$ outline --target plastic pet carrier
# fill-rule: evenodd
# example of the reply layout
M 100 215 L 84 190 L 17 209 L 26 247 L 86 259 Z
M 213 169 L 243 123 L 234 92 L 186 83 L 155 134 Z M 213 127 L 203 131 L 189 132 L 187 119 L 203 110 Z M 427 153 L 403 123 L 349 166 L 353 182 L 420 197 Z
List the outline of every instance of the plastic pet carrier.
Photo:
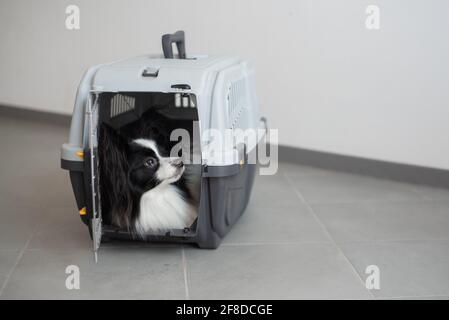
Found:
M 70 130 L 69 142 L 62 146 L 61 157 L 61 167 L 69 172 L 71 182 L 80 216 L 89 229 L 96 253 L 103 238 L 136 239 L 132 231 L 117 228 L 106 221 L 102 200 L 108 190 L 101 190 L 101 163 L 98 152 L 101 141 L 100 126 L 105 125 L 115 130 L 132 125 L 153 109 L 175 126 L 186 128 L 189 133 L 197 131 L 200 137 L 193 137 L 193 153 L 199 154 L 198 177 L 198 215 L 193 224 L 184 228 L 167 230 L 162 234 L 149 233 L 143 241 L 171 241 L 197 244 L 201 248 L 217 248 L 222 239 L 242 214 L 248 203 L 257 165 L 247 160 L 255 153 L 262 136 L 242 144 L 225 144 L 208 138 L 211 131 L 225 134 L 225 130 L 250 129 L 266 132 L 265 120 L 260 117 L 255 90 L 253 69 L 247 61 L 236 57 L 225 56 L 185 55 L 184 31 L 162 36 L 163 55 L 145 55 L 108 64 L 94 66 L 86 72 L 78 88 Z M 177 46 L 178 55 L 173 54 L 172 44 Z

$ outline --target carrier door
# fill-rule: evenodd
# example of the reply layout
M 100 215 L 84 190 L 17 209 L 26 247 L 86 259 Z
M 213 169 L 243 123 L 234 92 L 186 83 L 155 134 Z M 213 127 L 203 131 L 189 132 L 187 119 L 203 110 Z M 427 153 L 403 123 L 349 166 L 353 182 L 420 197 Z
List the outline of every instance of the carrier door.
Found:
M 138 239 L 142 236 L 150 241 L 154 238 L 158 240 L 170 238 L 175 238 L 183 240 L 194 237 L 196 233 L 196 224 L 195 220 L 198 216 L 198 209 L 201 196 L 201 173 L 202 157 L 200 142 L 199 119 L 195 94 L 184 88 L 187 84 L 174 84 L 174 92 L 102 92 L 99 97 L 98 104 L 99 152 L 100 194 L 103 201 L 100 206 L 103 211 L 103 232 L 105 237 Z M 173 206 L 173 210 L 189 210 L 188 217 L 193 219 L 186 219 L 186 225 L 179 225 L 161 230 L 148 228 L 145 234 L 136 235 L 125 228 L 119 228 L 112 224 L 111 208 L 114 204 L 108 196 L 109 188 L 100 188 L 105 185 L 111 185 L 117 181 L 110 181 L 110 176 L 105 175 L 105 169 L 114 156 L 110 156 L 111 148 L 104 148 L 103 142 L 107 139 L 120 151 L 133 152 L 125 147 L 131 141 L 136 138 L 151 139 L 156 143 L 160 158 L 179 157 L 185 165 L 184 179 L 179 180 L 179 186 L 185 193 L 187 205 L 182 208 Z M 133 202 L 134 208 L 140 208 L 140 203 Z M 94 107 L 92 114 L 94 116 L 96 111 Z M 131 201 L 141 201 L 135 199 Z
M 98 132 L 97 128 L 98 120 L 98 93 L 93 93 L 89 98 L 86 109 L 86 119 L 88 127 L 87 137 L 88 147 L 88 164 L 90 176 L 88 192 L 89 192 L 90 198 L 89 208 L 92 213 L 91 224 L 91 228 L 95 260 L 97 263 L 97 253 L 101 243 L 102 231 L 102 221 L 100 201 L 98 165 Z

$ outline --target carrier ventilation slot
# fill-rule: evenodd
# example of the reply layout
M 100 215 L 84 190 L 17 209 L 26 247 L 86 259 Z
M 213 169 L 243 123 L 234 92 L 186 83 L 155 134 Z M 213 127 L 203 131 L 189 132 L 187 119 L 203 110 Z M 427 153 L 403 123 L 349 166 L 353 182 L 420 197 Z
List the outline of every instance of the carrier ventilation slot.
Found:
M 120 94 L 116 94 L 111 100 L 111 108 L 110 117 L 112 118 L 117 116 L 121 114 L 134 109 L 135 107 L 135 99 L 134 97 L 126 96 Z
M 228 98 L 228 114 L 231 128 L 235 128 L 238 120 L 242 112 L 247 105 L 247 101 L 246 78 L 241 79 L 233 82 L 232 83 L 229 89 Z

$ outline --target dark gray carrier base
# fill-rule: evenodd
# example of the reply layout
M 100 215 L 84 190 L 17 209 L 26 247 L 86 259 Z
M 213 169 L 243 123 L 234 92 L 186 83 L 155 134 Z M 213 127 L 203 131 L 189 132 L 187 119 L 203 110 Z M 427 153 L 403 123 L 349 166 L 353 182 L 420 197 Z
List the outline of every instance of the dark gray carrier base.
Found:
M 208 189 L 202 193 L 197 229 L 197 235 L 189 241 L 197 244 L 201 248 L 206 248 L 213 249 L 218 247 L 222 239 L 228 232 L 245 210 L 249 201 L 256 170 L 256 165 L 252 164 L 241 165 L 241 171 L 234 175 L 222 177 L 215 177 L 203 178 L 203 187 Z

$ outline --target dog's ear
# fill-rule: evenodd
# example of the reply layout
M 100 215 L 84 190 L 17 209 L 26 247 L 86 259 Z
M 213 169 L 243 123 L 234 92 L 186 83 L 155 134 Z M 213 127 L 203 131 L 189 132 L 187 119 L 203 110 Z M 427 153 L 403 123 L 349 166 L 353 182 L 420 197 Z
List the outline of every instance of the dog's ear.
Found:
M 133 199 L 130 193 L 127 179 L 128 165 L 128 145 L 126 140 L 118 133 L 113 129 L 103 123 L 100 128 L 99 143 L 98 147 L 100 164 L 100 175 L 102 206 L 102 211 L 106 217 L 108 217 L 109 222 L 118 227 L 125 228 L 129 228 L 133 210 Z
M 143 147 L 138 146 L 134 141 L 135 140 L 129 139 L 127 141 L 127 145 L 128 149 L 131 153 L 134 152 L 135 152 L 142 148 Z

